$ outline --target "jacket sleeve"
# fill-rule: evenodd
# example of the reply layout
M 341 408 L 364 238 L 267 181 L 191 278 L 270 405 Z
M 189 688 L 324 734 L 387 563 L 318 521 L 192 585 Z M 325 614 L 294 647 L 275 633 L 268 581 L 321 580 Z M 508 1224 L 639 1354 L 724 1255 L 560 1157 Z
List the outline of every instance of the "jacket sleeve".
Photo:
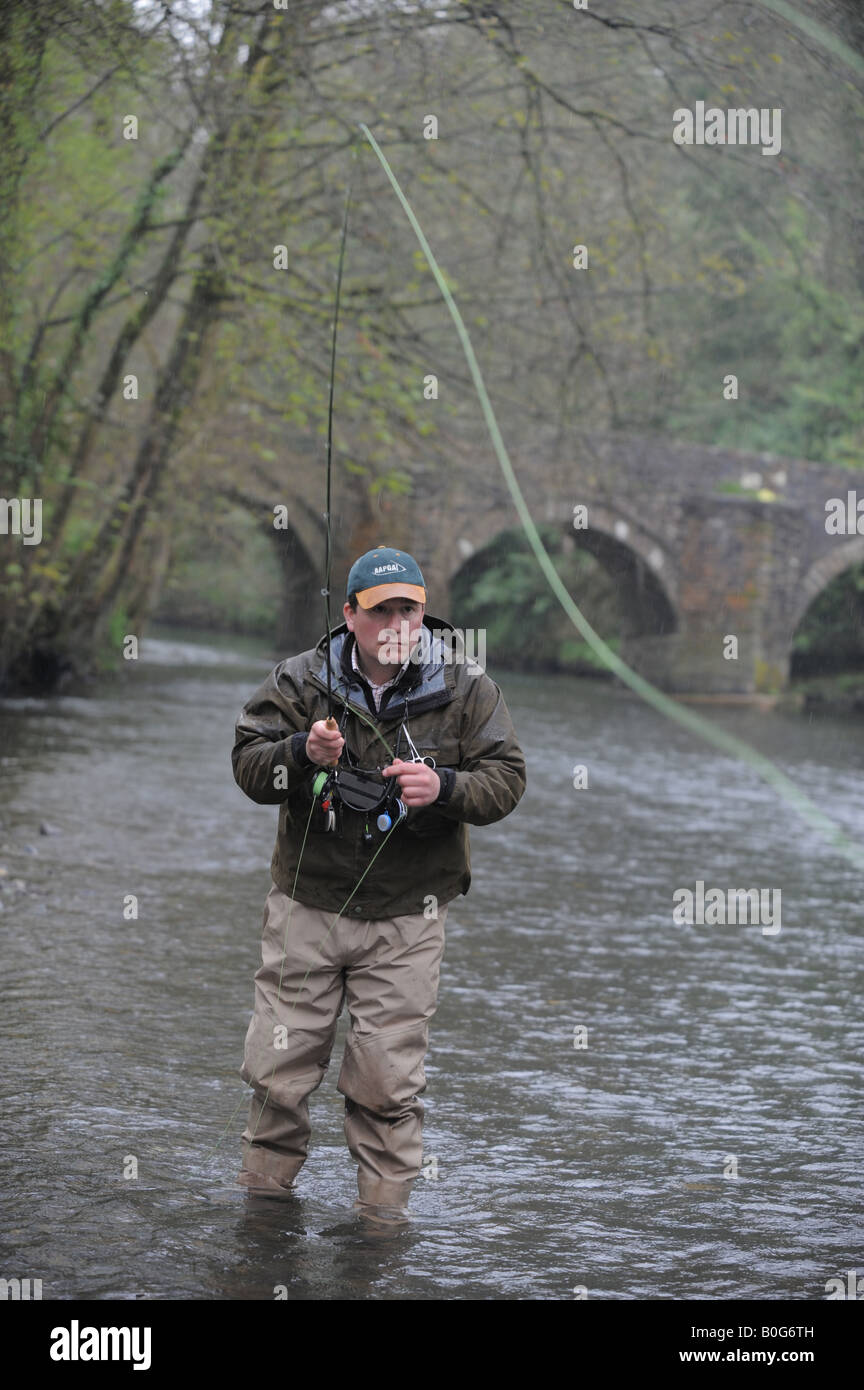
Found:
M 466 683 L 460 737 L 461 757 L 457 768 L 453 769 L 452 786 L 444 801 L 434 804 L 434 810 L 442 816 L 475 825 L 493 824 L 513 811 L 524 793 L 526 782 L 525 758 L 518 742 L 509 712 L 497 684 L 483 672 L 472 675 L 464 664 L 459 670 Z
M 304 751 L 309 715 L 304 706 L 298 682 L 292 675 L 287 661 L 277 666 L 245 705 L 236 725 L 232 761 L 235 780 L 244 793 L 254 801 L 263 804 L 277 804 L 285 801 L 305 778 L 313 765 Z

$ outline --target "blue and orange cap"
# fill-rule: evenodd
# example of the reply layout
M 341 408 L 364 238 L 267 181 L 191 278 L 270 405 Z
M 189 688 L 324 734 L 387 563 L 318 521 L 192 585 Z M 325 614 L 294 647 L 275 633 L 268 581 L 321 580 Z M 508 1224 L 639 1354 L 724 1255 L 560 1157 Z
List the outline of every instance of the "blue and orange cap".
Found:
M 347 596 L 356 593 L 357 603 L 364 609 L 370 609 L 380 602 L 390 598 L 406 597 L 426 605 L 426 588 L 424 578 L 416 560 L 405 552 L 385 547 L 379 547 L 366 553 L 355 561 L 348 575 Z

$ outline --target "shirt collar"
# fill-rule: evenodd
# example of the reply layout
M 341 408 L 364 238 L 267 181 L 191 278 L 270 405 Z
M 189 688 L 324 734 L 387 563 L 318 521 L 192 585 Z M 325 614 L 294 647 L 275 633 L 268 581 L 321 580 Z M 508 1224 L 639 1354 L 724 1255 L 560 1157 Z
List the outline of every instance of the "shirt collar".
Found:
M 363 677 L 374 691 L 382 691 L 395 683 L 402 675 L 409 661 L 404 662 L 394 677 L 380 684 L 373 681 L 359 665 L 357 657 L 357 646 L 356 638 L 351 647 L 351 656 L 352 666 L 355 671 Z

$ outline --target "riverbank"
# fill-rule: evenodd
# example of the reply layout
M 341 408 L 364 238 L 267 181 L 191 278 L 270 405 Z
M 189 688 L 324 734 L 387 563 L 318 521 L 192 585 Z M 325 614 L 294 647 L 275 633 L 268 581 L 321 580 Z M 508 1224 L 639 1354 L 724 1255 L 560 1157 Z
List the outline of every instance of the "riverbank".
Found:
M 821 714 L 846 715 L 864 718 L 864 671 L 836 673 L 820 677 L 812 677 L 795 682 L 779 698 L 777 708 L 807 714 Z
M 764 711 L 776 711 L 811 716 L 815 714 L 864 718 L 864 672 L 837 674 L 794 682 L 787 690 L 772 694 L 759 692 L 750 694 L 691 694 L 673 696 L 682 703 L 697 705 L 726 706 L 738 705 Z

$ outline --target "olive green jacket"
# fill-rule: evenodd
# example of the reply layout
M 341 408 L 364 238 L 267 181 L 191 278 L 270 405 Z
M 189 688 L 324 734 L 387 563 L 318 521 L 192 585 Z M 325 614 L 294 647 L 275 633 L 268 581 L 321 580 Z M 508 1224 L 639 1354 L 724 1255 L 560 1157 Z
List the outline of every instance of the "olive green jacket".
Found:
M 353 761 L 363 768 L 384 768 L 393 760 L 377 734 L 403 759 L 411 759 L 402 729 L 403 719 L 420 754 L 434 757 L 442 786 L 437 803 L 412 809 L 387 838 L 374 828 L 372 844 L 362 842 L 367 815 L 343 806 L 339 833 L 308 829 L 315 771 L 305 752 L 306 734 L 315 722 L 327 717 L 326 637 L 316 647 L 279 663 L 245 706 L 237 724 L 232 761 L 236 783 L 254 802 L 280 805 L 277 838 L 270 871 L 277 888 L 307 905 L 367 919 L 428 911 L 430 895 L 441 905 L 468 891 L 471 881 L 468 824 L 487 825 L 502 819 L 516 807 L 526 786 L 525 760 L 499 688 L 463 650 L 453 649 L 462 659 L 447 660 L 439 639 L 433 638 L 427 663 L 408 663 L 397 684 L 384 691 L 379 715 L 366 680 L 351 668 L 352 636 L 344 623 L 332 632 L 331 665 L 334 713 Z M 426 613 L 425 626 L 453 633 L 452 625 Z

